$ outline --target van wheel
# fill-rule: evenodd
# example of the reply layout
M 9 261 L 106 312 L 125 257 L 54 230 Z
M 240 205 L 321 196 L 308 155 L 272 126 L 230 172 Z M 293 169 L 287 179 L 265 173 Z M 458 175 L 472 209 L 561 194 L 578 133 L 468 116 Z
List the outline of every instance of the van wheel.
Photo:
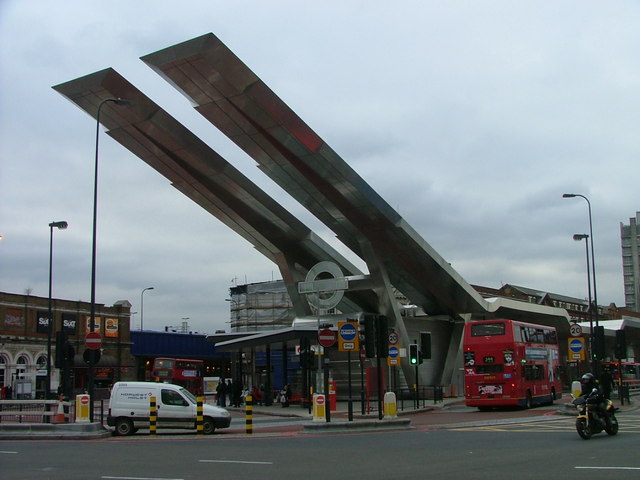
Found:
M 117 418 L 115 426 L 115 434 L 118 435 L 125 436 L 132 435 L 135 431 L 133 427 L 133 424 L 131 420 L 126 418 Z
M 208 417 L 205 417 L 203 421 L 203 433 L 207 435 L 212 434 L 214 433 L 215 429 L 215 424 L 212 418 Z

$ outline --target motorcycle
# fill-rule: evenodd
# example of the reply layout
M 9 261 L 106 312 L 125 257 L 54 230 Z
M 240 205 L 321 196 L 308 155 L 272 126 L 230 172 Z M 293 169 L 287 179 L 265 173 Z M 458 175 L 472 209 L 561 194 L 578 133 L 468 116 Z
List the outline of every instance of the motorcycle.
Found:
M 576 420 L 576 430 L 580 437 L 586 440 L 590 439 L 593 435 L 604 431 L 609 435 L 617 435 L 619 426 L 615 413 L 615 408 L 611 400 L 601 398 L 598 390 L 594 388 L 590 394 L 577 397 L 572 402 L 578 413 Z M 604 408 L 599 408 L 599 403 L 604 403 Z

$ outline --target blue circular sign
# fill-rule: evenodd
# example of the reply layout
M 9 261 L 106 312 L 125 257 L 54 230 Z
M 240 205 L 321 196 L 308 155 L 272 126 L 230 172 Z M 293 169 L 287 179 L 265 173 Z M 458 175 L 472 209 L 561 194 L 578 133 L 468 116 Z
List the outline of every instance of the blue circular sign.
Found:
M 577 353 L 581 352 L 583 348 L 583 344 L 581 340 L 576 339 L 572 339 L 569 344 L 569 347 L 571 351 Z
M 390 346 L 388 352 L 388 356 L 392 358 L 395 358 L 399 356 L 399 348 L 395 346 Z
M 352 325 L 347 323 L 347 324 L 342 325 L 339 330 L 339 334 L 341 338 L 345 341 L 351 341 L 355 339 L 358 332 L 356 328 Z

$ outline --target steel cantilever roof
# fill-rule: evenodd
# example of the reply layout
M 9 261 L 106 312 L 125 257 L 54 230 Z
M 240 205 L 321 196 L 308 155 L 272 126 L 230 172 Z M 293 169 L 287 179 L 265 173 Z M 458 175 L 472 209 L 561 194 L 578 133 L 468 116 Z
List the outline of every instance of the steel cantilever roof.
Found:
M 485 313 L 488 306 L 478 293 L 415 231 L 371 187 L 228 48 L 214 34 L 208 34 L 146 56 L 141 58 L 190 99 L 197 110 L 258 162 L 261 169 L 336 233 L 340 240 L 362 258 L 367 256 L 360 243 L 363 238 L 368 241 L 380 262 L 386 267 L 392 284 L 429 314 Z
M 302 266 L 302 275 L 316 263 L 325 260 L 337 263 L 346 275 L 360 275 L 360 271 L 340 254 L 181 124 L 113 69 L 109 68 L 53 87 L 96 119 L 99 104 L 106 98 L 124 98 L 132 102 L 131 107 L 113 106 L 110 102 L 103 105 L 100 121 L 108 130 L 108 134 L 171 181 L 174 186 L 251 243 L 264 255 L 282 267 L 282 259 L 286 256 L 287 264 Z M 357 311 L 375 308 L 377 301 L 371 291 L 349 292 L 341 307 L 346 311 Z

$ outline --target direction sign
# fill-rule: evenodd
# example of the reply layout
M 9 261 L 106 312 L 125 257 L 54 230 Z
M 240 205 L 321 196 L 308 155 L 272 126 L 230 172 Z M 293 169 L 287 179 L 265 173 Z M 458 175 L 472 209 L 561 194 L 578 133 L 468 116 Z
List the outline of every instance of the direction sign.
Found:
M 398 346 L 391 343 L 388 347 L 388 351 L 387 362 L 388 366 L 396 366 L 400 364 L 400 350 Z
M 338 322 L 338 343 L 339 351 L 354 351 L 359 350 L 358 325 L 356 322 L 347 322 Z
M 321 346 L 326 347 L 330 347 L 334 345 L 336 341 L 336 333 L 329 329 L 324 329 L 319 331 L 318 340 Z
M 576 337 L 568 339 L 569 361 L 585 360 L 585 342 L 583 337 Z
M 96 350 L 100 348 L 102 344 L 102 339 L 101 335 L 97 332 L 88 332 L 85 339 L 85 344 L 88 348 L 92 350 Z

